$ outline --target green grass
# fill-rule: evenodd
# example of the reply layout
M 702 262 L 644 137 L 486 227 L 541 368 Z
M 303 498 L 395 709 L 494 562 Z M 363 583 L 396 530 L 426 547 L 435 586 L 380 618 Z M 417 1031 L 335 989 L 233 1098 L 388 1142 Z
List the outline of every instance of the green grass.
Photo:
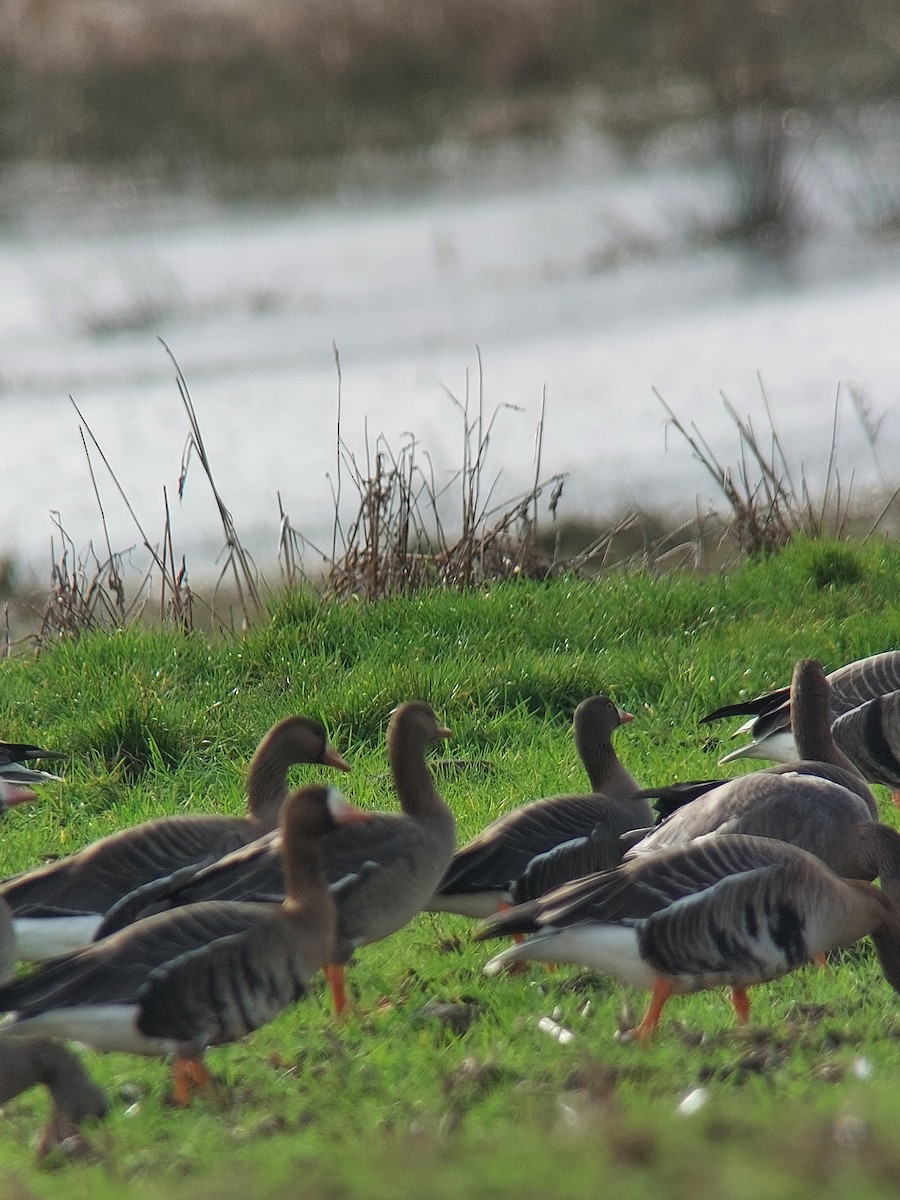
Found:
M 422 916 L 400 934 L 363 952 L 350 975 L 359 1013 L 337 1029 L 322 991 L 239 1045 L 212 1050 L 207 1058 L 224 1087 L 219 1103 L 201 1101 L 186 1113 L 170 1109 L 165 1064 L 123 1056 L 86 1054 L 88 1066 L 113 1099 L 110 1120 L 91 1134 L 99 1161 L 37 1168 L 29 1141 L 46 1117 L 48 1099 L 36 1090 L 7 1105 L 0 1128 L 0 1197 L 283 1197 L 531 1197 L 645 1196 L 654 1190 L 671 1197 L 870 1197 L 895 1195 L 900 1156 L 897 1139 L 900 1008 L 866 946 L 841 953 L 825 972 L 808 969 L 756 990 L 750 1029 L 737 1030 L 724 992 L 673 999 L 655 1042 L 643 1049 L 616 1039 L 624 1004 L 639 1012 L 646 997 L 572 968 L 488 980 L 480 971 L 491 947 L 470 942 L 471 924 L 449 916 Z M 584 788 L 569 729 L 573 708 L 584 695 L 606 689 L 637 718 L 616 736 L 621 758 L 646 785 L 712 774 L 730 729 L 697 722 L 714 705 L 787 681 L 794 658 L 816 654 L 829 668 L 898 645 L 899 552 L 894 546 L 800 542 L 778 556 L 716 577 L 621 575 L 594 582 L 517 583 L 469 594 L 431 594 L 372 605 L 326 605 L 297 594 L 278 601 L 266 622 L 239 640 L 136 629 L 59 644 L 37 658 L 3 661 L 0 731 L 9 740 L 33 740 L 71 752 L 64 783 L 43 788 L 43 802 L 13 812 L 4 824 L 0 869 L 9 874 L 140 819 L 165 812 L 241 811 L 246 764 L 266 728 L 289 711 L 318 714 L 355 769 L 340 785 L 358 804 L 392 807 L 383 734 L 391 706 L 414 695 L 429 699 L 455 734 L 432 761 L 465 840 L 499 812 L 538 795 Z M 468 1005 L 469 1025 L 459 1034 L 420 1010 L 432 999 Z M 576 1036 L 563 1046 L 537 1028 L 551 1014 Z M 678 1111 L 684 1094 L 704 1087 L 706 1104 L 692 1116 Z M 316 778 L 318 768 L 302 768 L 296 780 Z M 884 819 L 896 820 L 884 794 Z

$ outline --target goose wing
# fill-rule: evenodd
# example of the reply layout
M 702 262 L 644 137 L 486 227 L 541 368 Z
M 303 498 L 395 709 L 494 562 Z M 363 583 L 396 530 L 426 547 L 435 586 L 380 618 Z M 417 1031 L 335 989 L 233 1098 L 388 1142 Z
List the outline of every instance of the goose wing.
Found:
M 803 851 L 770 838 L 741 835 L 708 836 L 688 844 L 629 861 L 611 871 L 599 873 L 569 882 L 533 901 L 499 913 L 486 922 L 476 937 L 481 938 L 506 933 L 533 932 L 548 926 L 559 927 L 587 921 L 606 923 L 645 918 L 679 901 L 705 891 L 726 878 L 786 860 L 804 860 L 811 857 Z
M 747 983 L 773 978 L 808 962 L 821 948 L 809 935 L 810 908 L 801 890 L 795 886 L 796 863 L 788 858 L 727 876 L 700 892 L 679 899 L 638 923 L 638 944 L 641 957 L 659 976 L 690 978 L 695 986 L 705 986 L 716 980 Z
M 724 778 L 714 780 L 695 780 L 676 782 L 656 788 L 643 789 L 635 795 L 634 799 L 646 799 L 653 802 L 653 806 L 660 821 L 665 819 L 678 809 L 707 792 L 727 782 Z
M 855 661 L 828 674 L 827 678 L 831 689 L 830 705 L 832 717 L 836 718 L 878 697 L 900 689 L 900 651 L 889 651 Z M 714 711 L 701 720 L 708 721 L 731 715 L 746 715 L 756 718 L 745 723 L 736 733 L 750 732 L 756 742 L 777 733 L 790 731 L 791 721 L 790 688 L 786 687 L 766 694 L 744 704 L 732 705 Z
M 718 719 L 734 716 L 746 716 L 758 718 L 781 707 L 790 697 L 790 688 L 786 686 L 762 694 L 751 699 L 738 702 L 720 707 L 700 718 L 701 723 L 709 723 Z
M 6 765 L 14 763 L 22 763 L 38 759 L 60 759 L 65 757 L 65 753 L 47 750 L 32 744 L 20 743 L 0 742 L 0 765 Z
M 808 764 L 804 763 L 738 777 L 706 793 L 674 813 L 628 851 L 626 857 L 650 853 L 685 843 L 706 834 L 738 833 L 779 839 L 810 851 L 837 869 L 848 826 L 872 819 L 870 803 L 860 791 L 833 781 L 830 776 L 842 770 L 829 764 Z
M 197 946 L 150 972 L 136 998 L 139 1008 L 137 1028 L 145 1036 L 171 1039 L 200 1048 L 233 1041 L 258 1028 L 306 994 L 311 977 L 328 956 L 333 931 L 313 924 L 292 928 L 294 922 L 280 909 L 255 908 L 256 918 L 251 924 L 206 946 Z
M 162 818 L 126 829 L 99 840 L 73 855 L 19 875 L 6 882 L 0 892 L 17 916 L 28 916 L 30 910 L 62 909 L 70 912 L 105 913 L 112 904 L 134 888 L 189 863 L 205 861 L 227 852 L 246 840 L 242 822 L 213 817 L 172 817 Z
M 532 858 L 525 870 L 511 885 L 510 894 L 513 904 L 519 904 L 538 897 L 570 880 L 601 872 L 611 871 L 621 863 L 625 850 L 621 837 L 620 822 L 607 818 L 597 822 L 588 835 L 572 839 Z
M 532 802 L 500 817 L 456 853 L 438 888 L 439 893 L 446 895 L 502 888 L 521 875 L 534 857 L 574 838 L 587 836 L 601 821 L 623 833 L 637 825 L 653 823 L 649 805 L 645 809 L 630 801 L 612 801 L 600 795 L 550 797 Z
M 284 898 L 284 889 L 280 850 L 281 846 L 281 831 L 274 831 L 224 854 L 189 864 L 129 892 L 110 909 L 95 936 L 97 940 L 149 915 L 186 905 L 209 901 Z
M 51 960 L 35 971 L 0 988 L 0 1011 L 26 1016 L 49 1010 L 92 1004 L 133 1002 L 152 971 L 164 964 L 218 940 L 242 932 L 259 921 L 263 910 L 257 905 L 209 905 L 192 906 L 151 917 L 80 951 Z

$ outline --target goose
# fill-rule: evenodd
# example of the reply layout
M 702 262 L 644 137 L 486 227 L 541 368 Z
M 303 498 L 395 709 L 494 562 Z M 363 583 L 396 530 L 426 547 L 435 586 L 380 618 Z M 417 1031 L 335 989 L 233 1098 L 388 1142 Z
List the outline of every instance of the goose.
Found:
M 277 723 L 260 743 L 249 768 L 247 786 L 249 813 L 243 817 L 216 815 L 170 816 L 154 819 L 101 838 L 75 854 L 15 876 L 0 888 L 0 894 L 13 909 L 19 958 L 38 961 L 85 946 L 90 942 L 108 909 L 122 897 L 140 885 L 185 866 L 213 860 L 273 829 L 287 791 L 287 770 L 297 763 L 321 763 L 347 771 L 350 765 L 329 744 L 324 727 L 314 718 L 291 716 Z
M 513 933 L 534 935 L 489 959 L 484 972 L 493 976 L 510 964 L 531 960 L 579 964 L 652 992 L 650 1006 L 634 1033 L 642 1041 L 651 1035 L 670 996 L 726 985 L 732 989 L 732 1000 L 739 1023 L 749 1020 L 748 987 L 780 976 L 835 949 L 871 934 L 887 981 L 900 992 L 900 909 L 882 890 L 867 882 L 841 879 L 813 854 L 775 839 L 732 834 L 708 838 L 626 863 L 612 871 L 579 879 L 528 903 L 494 915 L 475 935 L 478 940 Z
M 509 886 L 509 902 L 515 906 L 537 897 L 568 881 L 601 871 L 610 870 L 619 864 L 628 848 L 638 842 L 650 832 L 650 827 L 641 827 L 617 833 L 610 831 L 608 823 L 600 822 L 585 836 L 570 839 L 532 858 L 524 870 Z M 719 779 L 686 781 L 638 791 L 631 801 L 651 801 L 660 821 L 685 804 L 727 781 Z
M 797 662 L 792 679 L 794 733 L 804 759 L 739 777 L 708 791 L 675 812 L 626 852 L 626 858 L 657 852 L 707 834 L 740 833 L 777 838 L 813 852 L 841 877 L 869 880 L 879 877 L 885 890 L 900 888 L 900 834 L 877 820 L 878 810 L 871 790 L 835 744 L 829 722 L 829 685 L 820 664 L 814 658 Z
M 828 674 L 831 691 L 831 719 L 836 743 L 871 783 L 882 783 L 900 796 L 900 651 L 889 651 L 855 661 Z M 716 709 L 701 719 L 706 722 L 733 715 L 749 715 L 749 719 L 734 734 L 751 733 L 752 741 L 725 755 L 720 763 L 746 758 L 760 758 L 789 763 L 799 756 L 791 729 L 791 687 L 786 687 L 769 692 L 750 700 Z M 866 707 L 867 715 L 838 725 L 838 719 L 861 707 Z
M 75 1055 L 49 1038 L 36 1037 L 0 1043 L 0 1106 L 37 1084 L 46 1086 L 52 1098 L 53 1109 L 50 1121 L 38 1140 L 38 1157 L 43 1158 L 54 1147 L 66 1143 L 68 1149 L 81 1154 L 89 1149 L 79 1133 L 84 1120 L 104 1118 L 108 1109 L 105 1094 L 93 1081 Z M 0 985 L 13 977 L 16 958 L 15 938 L 11 909 L 0 899 Z
M 173 1056 L 174 1100 L 181 1105 L 188 1103 L 193 1089 L 207 1087 L 213 1082 L 202 1061 L 206 1047 L 239 1040 L 306 995 L 315 972 L 334 957 L 337 922 L 337 906 L 326 884 L 322 838 L 328 830 L 353 822 L 371 821 L 373 815 L 350 806 L 337 788 L 312 785 L 295 790 L 284 803 L 281 820 L 284 843 L 285 899 L 279 904 L 203 903 L 152 916 L 82 950 L 44 964 L 29 975 L 0 987 L 0 1011 L 12 1014 L 0 1027 L 0 1045 L 4 1038 L 35 1034 L 74 1039 L 101 1051 L 120 1051 L 153 1056 Z
M 573 716 L 576 747 L 588 773 L 592 789 L 590 794 L 553 796 L 532 801 L 498 817 L 456 853 L 436 893 L 427 904 L 427 911 L 443 911 L 482 918 L 511 902 L 513 882 L 526 871 L 533 860 L 556 847 L 588 844 L 596 868 L 614 866 L 621 860 L 620 833 L 652 825 L 653 814 L 646 799 L 638 798 L 639 785 L 618 759 L 610 737 L 616 728 L 634 718 L 601 693 L 580 703 Z
M 889 789 L 895 805 L 900 806 L 900 689 L 874 698 L 839 716 L 832 724 L 832 732 L 835 742 L 869 782 L 883 785 Z
M 344 828 L 329 835 L 325 843 L 326 876 L 334 889 L 339 908 L 339 930 L 336 956 L 326 970 L 336 1012 L 340 1018 L 348 1008 L 343 970 L 356 948 L 391 935 L 422 910 L 446 870 L 455 848 L 455 817 L 438 792 L 425 755 L 428 744 L 450 737 L 450 729 L 439 723 L 432 707 L 421 700 L 400 704 L 392 713 L 387 740 L 389 762 L 401 813 L 377 813 L 364 829 Z M 281 837 L 276 834 L 259 840 L 196 872 L 171 877 L 126 898 L 98 929 L 100 939 L 142 914 L 206 900 L 278 900 L 282 894 Z
M 58 758 L 66 757 L 60 752 L 47 750 L 32 744 L 0 742 L 0 810 L 34 799 L 35 794 L 28 785 L 50 781 L 59 781 L 61 776 L 25 765 L 37 759 Z
M 0 1105 L 4 1105 L 19 1094 L 35 1086 L 42 1085 L 49 1091 L 53 1106 L 50 1120 L 38 1139 L 37 1154 L 41 1160 L 55 1147 L 64 1146 L 69 1154 L 82 1155 L 91 1150 L 79 1131 L 86 1120 L 101 1120 L 107 1115 L 108 1105 L 104 1091 L 94 1082 L 74 1053 L 51 1039 L 42 1036 L 0 1041 Z

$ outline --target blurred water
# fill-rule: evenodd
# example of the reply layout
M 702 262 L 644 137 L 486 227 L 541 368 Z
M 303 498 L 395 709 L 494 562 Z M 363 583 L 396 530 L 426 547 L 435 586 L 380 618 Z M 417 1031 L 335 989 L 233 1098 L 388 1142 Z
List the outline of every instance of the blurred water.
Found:
M 164 485 L 173 509 L 175 546 L 196 576 L 211 574 L 222 536 L 209 488 L 194 462 L 182 503 L 174 499 L 188 427 L 162 337 L 187 377 L 216 478 L 242 539 L 266 571 L 273 567 L 278 531 L 277 491 L 295 526 L 316 543 L 330 546 L 336 462 L 336 344 L 342 364 L 342 436 L 361 459 L 380 433 L 395 449 L 411 430 L 444 481 L 461 463 L 462 421 L 448 394 L 476 401 L 479 347 L 487 413 L 504 404 L 494 426 L 487 472 L 499 500 L 530 486 L 542 393 L 547 393 L 541 474 L 568 472 L 560 514 L 600 515 L 637 504 L 689 511 L 715 492 L 684 444 L 667 430 L 656 388 L 684 420 L 694 422 L 724 463 L 735 461 L 737 438 L 721 394 L 764 431 L 763 383 L 784 444 L 814 480 L 826 462 L 837 388 L 843 389 L 838 442 L 841 477 L 858 489 L 896 483 L 900 437 L 900 256 L 894 244 L 867 242 L 853 234 L 846 189 L 833 186 L 815 235 L 786 260 L 715 245 L 699 248 L 690 231 L 726 212 L 728 180 L 718 169 L 665 154 L 632 164 L 594 137 L 575 136 L 557 144 L 477 154 L 450 151 L 426 173 L 402 161 L 377 185 L 335 187 L 316 200 L 226 203 L 201 195 L 169 195 L 140 179 L 92 182 L 73 175 L 18 172 L 0 183 L 0 400 L 7 450 L 0 473 L 1 553 L 13 553 L 46 579 L 54 510 L 79 549 L 103 532 L 70 394 L 79 405 L 152 541 L 162 536 Z M 114 550 L 141 540 L 95 454 L 95 467 Z M 876 458 L 851 399 L 851 391 L 880 424 Z M 823 159 L 817 169 L 834 182 L 841 166 Z

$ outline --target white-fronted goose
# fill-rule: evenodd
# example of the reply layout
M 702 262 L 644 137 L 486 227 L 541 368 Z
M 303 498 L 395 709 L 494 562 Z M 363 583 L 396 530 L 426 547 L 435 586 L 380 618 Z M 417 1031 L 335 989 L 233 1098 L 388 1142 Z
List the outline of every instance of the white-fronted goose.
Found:
M 880 878 L 886 890 L 900 887 L 900 834 L 878 821 L 875 800 L 859 773 L 842 765 L 848 761 L 833 742 L 828 714 L 828 682 L 816 660 L 802 660 L 795 668 L 792 684 L 795 734 L 803 760 L 739 777 L 705 793 L 678 810 L 628 851 L 628 857 L 658 852 L 708 834 L 739 833 L 776 838 L 813 852 L 842 877 L 862 879 Z
M 619 761 L 612 743 L 612 732 L 633 717 L 600 693 L 580 703 L 574 715 L 575 744 L 591 780 L 591 794 L 554 796 L 533 801 L 500 816 L 456 853 L 437 891 L 426 906 L 429 911 L 444 911 L 483 918 L 512 900 L 512 885 L 538 856 L 575 841 L 578 854 L 588 853 L 596 869 L 612 867 L 622 860 L 618 837 L 633 828 L 651 826 L 654 817 L 646 799 L 636 798 L 638 783 Z
M 97 1049 L 174 1057 L 175 1100 L 186 1103 L 192 1086 L 210 1081 L 201 1061 L 206 1048 L 243 1037 L 304 996 L 315 971 L 334 958 L 337 923 L 336 905 L 325 880 L 322 839 L 328 830 L 352 821 L 369 821 L 371 815 L 349 806 L 337 789 L 314 784 L 294 791 L 284 803 L 282 813 L 286 899 L 275 905 L 216 902 L 194 905 L 151 917 L 81 951 L 44 964 L 31 975 L 0 987 L 0 1010 L 14 1014 L 0 1029 L 4 1036 L 39 1034 L 75 1039 Z
M 244 817 L 213 815 L 170 816 L 148 821 L 102 838 L 73 855 L 16 876 L 4 884 L 0 892 L 14 912 L 19 958 L 37 961 L 85 946 L 91 941 L 105 913 L 117 900 L 141 885 L 185 866 L 211 861 L 273 829 L 287 791 L 287 771 L 295 763 L 321 763 L 349 771 L 348 763 L 329 745 L 324 727 L 315 719 L 294 716 L 277 723 L 260 743 L 249 768 L 247 787 L 249 813 Z
M 387 738 L 389 762 L 401 813 L 376 813 L 363 829 L 338 829 L 325 842 L 326 875 L 335 892 L 339 907 L 338 951 L 327 972 L 338 1014 L 346 1009 L 342 968 L 356 948 L 394 933 L 421 911 L 451 859 L 455 843 L 455 819 L 437 789 L 425 756 L 427 745 L 450 736 L 450 730 L 439 723 L 432 708 L 422 701 L 401 704 L 392 715 Z M 209 900 L 272 901 L 282 894 L 281 837 L 276 834 L 256 842 L 187 877 L 164 880 L 122 903 L 98 932 L 101 936 L 120 920 L 130 919 L 148 907 L 154 911 Z
M 486 964 L 485 971 L 493 975 L 509 964 L 529 960 L 579 964 L 653 992 L 649 1009 L 635 1032 L 641 1039 L 651 1034 L 670 995 L 729 985 L 739 1022 L 749 1019 L 748 986 L 781 976 L 835 948 L 871 934 L 889 984 L 900 992 L 900 911 L 882 890 L 866 882 L 842 880 L 813 854 L 770 838 L 722 835 L 626 863 L 614 871 L 577 880 L 533 901 L 493 916 L 476 937 L 531 933 L 533 937 L 498 954 Z
M 753 740 L 722 757 L 722 763 L 743 758 L 760 758 L 783 762 L 795 761 L 800 755 L 791 730 L 791 687 L 785 687 L 747 701 L 722 707 L 701 719 L 706 722 L 733 715 L 750 715 L 734 736 L 749 732 Z M 842 727 L 840 732 L 835 731 L 835 741 L 871 783 L 882 783 L 895 790 L 900 786 L 900 729 L 898 701 L 874 715 L 871 710 L 868 718 Z M 827 674 L 831 690 L 831 723 L 858 708 L 900 691 L 900 651 L 891 651 L 858 660 Z

